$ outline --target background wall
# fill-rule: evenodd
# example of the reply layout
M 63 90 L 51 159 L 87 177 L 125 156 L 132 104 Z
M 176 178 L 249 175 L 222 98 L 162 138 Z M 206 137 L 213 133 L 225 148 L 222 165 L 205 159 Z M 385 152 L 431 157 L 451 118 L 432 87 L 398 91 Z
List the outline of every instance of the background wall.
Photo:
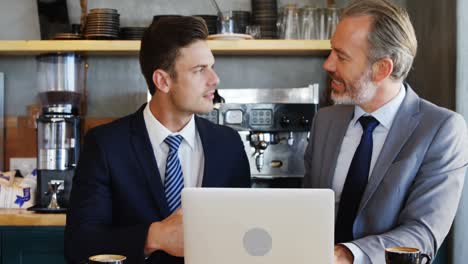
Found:
M 454 110 L 455 106 L 456 68 L 456 58 L 457 54 L 456 45 L 456 0 L 443 1 L 435 0 L 412 0 L 407 3 L 408 10 L 413 21 L 418 41 L 418 52 L 413 65 L 413 69 L 408 79 L 409 82 L 420 96 L 438 105 Z

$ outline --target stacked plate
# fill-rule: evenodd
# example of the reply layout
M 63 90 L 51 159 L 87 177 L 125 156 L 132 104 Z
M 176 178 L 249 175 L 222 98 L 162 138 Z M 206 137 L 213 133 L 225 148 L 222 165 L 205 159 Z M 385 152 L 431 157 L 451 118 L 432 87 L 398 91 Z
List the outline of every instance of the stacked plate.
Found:
M 209 35 L 216 34 L 217 34 L 217 30 L 218 16 L 214 15 L 195 15 L 193 16 L 200 17 L 206 22 L 208 29 Z
M 251 0 L 252 8 L 252 20 L 254 24 L 260 25 L 262 38 L 269 39 L 276 38 L 277 32 L 277 15 L 278 11 L 277 6 L 277 0 Z
M 129 40 L 141 40 L 145 30 L 146 30 L 146 27 L 121 27 L 120 30 L 120 39 Z
M 87 16 L 86 20 L 86 24 L 84 34 L 85 38 L 90 39 L 116 39 L 119 37 L 120 17 L 116 9 L 104 8 L 96 8 L 90 10 L 90 12 Z
M 57 33 L 51 38 L 54 40 L 78 40 L 83 39 L 83 36 L 81 34 L 69 33 Z

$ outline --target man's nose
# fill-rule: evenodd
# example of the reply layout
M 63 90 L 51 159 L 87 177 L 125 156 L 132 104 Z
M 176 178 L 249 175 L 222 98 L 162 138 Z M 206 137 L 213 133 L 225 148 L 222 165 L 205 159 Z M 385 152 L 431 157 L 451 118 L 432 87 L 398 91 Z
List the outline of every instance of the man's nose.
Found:
M 215 69 L 211 69 L 210 71 L 209 84 L 211 86 L 216 87 L 220 82 L 220 80 L 218 76 L 214 70 Z
M 333 51 L 332 51 L 323 64 L 322 68 L 326 71 L 330 72 L 334 72 L 335 70 L 336 65 L 335 64 L 335 57 L 336 57 Z

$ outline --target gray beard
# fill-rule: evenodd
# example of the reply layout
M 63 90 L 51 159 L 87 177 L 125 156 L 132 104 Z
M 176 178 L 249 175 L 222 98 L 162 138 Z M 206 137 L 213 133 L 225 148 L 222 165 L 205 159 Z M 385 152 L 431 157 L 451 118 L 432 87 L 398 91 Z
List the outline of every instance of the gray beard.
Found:
M 372 71 L 370 69 L 356 81 L 349 86 L 345 86 L 345 93 L 341 95 L 337 95 L 332 92 L 331 94 L 331 98 L 334 102 L 334 104 L 353 105 L 361 105 L 366 103 L 370 101 L 374 98 L 377 91 L 377 88 L 371 80 Z

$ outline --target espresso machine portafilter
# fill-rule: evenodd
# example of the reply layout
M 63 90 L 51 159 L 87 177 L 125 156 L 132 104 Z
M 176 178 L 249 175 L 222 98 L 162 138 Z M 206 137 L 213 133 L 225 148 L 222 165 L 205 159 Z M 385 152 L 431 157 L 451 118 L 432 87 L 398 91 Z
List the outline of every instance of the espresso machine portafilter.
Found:
M 80 147 L 80 109 L 84 88 L 85 63 L 82 56 L 72 53 L 52 53 L 37 56 L 39 98 L 42 106 L 42 111 L 37 120 L 37 142 L 38 146 L 37 169 L 37 204 L 30 210 L 42 211 L 46 209 L 62 211 L 68 206 L 70 192 L 72 187 L 72 180 L 78 159 Z
M 307 87 L 298 88 L 248 89 L 219 89 L 219 95 L 226 101 L 221 103 L 211 112 L 201 116 L 215 123 L 228 126 L 238 131 L 244 144 L 245 150 L 249 159 L 253 187 L 279 187 L 283 188 L 294 187 L 300 187 L 304 173 L 303 157 L 308 140 L 308 135 L 312 119 L 318 109 L 319 99 L 318 83 Z

